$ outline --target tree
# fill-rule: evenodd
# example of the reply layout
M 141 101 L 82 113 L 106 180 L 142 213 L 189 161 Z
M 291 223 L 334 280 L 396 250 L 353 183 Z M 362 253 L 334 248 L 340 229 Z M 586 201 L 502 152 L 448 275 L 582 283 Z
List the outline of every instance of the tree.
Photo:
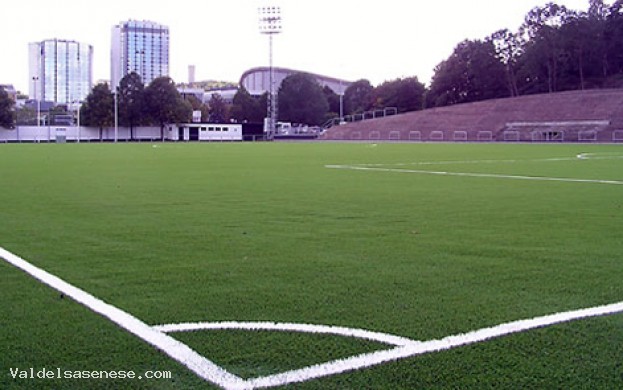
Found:
M 266 115 L 267 111 L 267 94 L 265 94 L 260 98 L 252 96 L 242 85 L 237 92 L 233 99 L 233 104 L 230 111 L 231 118 L 239 122 L 250 122 L 261 123 Z
M 618 75 L 620 80 L 623 73 L 623 0 L 616 0 L 609 10 L 604 33 L 604 38 L 609 64 L 609 68 L 611 75 Z M 608 80 L 608 86 L 614 86 L 619 87 L 622 85 L 610 85 L 610 81 Z
M 118 108 L 119 122 L 122 126 L 126 126 L 130 128 L 130 139 L 134 139 L 133 132 L 134 127 L 144 123 L 145 109 L 145 98 L 144 85 L 140 76 L 136 72 L 132 72 L 122 78 L 120 82 L 118 100 Z
M 184 96 L 184 100 L 186 100 L 191 105 L 193 112 L 196 111 L 200 111 L 201 113 L 201 122 L 204 122 L 208 120 L 209 116 L 209 109 L 206 104 L 205 104 L 201 101 L 194 95 L 190 94 Z
M 466 40 L 458 45 L 451 56 L 436 67 L 429 93 L 429 103 L 435 106 L 442 106 L 510 96 L 505 81 L 506 71 L 504 65 L 498 60 L 495 48 L 491 41 L 482 41 L 478 40 L 472 41 Z
M 415 77 L 409 77 L 411 78 L 399 79 L 388 81 L 375 88 L 374 92 L 375 100 L 374 104 L 375 108 L 395 107 L 401 113 L 419 110 L 423 109 L 424 105 L 424 98 L 426 90 L 425 86 Z
M 172 79 L 168 77 L 160 77 L 153 80 L 145 90 L 145 94 L 146 112 L 153 123 L 159 125 L 161 130 L 161 138 L 164 139 L 164 128 L 166 124 L 186 122 L 190 122 L 192 118 L 192 106 L 187 102 L 182 99 Z
M 16 120 L 16 124 L 18 125 L 37 126 L 37 112 L 36 108 L 35 108 L 30 105 L 25 105 L 20 107 L 15 110 Z
M 100 140 L 103 140 L 103 128 L 113 126 L 114 124 L 114 100 L 113 95 L 107 83 L 102 83 L 95 86 L 87 97 L 86 102 L 82 105 L 80 114 L 82 124 L 86 126 L 98 127 L 100 131 Z
M 527 67 L 526 78 L 532 82 L 546 80 L 547 91 L 551 93 L 559 90 L 558 84 L 561 62 L 565 55 L 560 27 L 577 17 L 575 12 L 555 3 L 549 3 L 541 7 L 535 7 L 527 14 L 520 30 L 521 34 L 525 33 L 529 37 L 529 41 L 526 47 L 524 63 Z M 547 71 L 545 75 L 541 74 L 543 70 Z M 535 91 L 540 92 L 541 88 Z
M 558 86 L 559 90 L 579 89 L 583 90 L 588 87 L 599 86 L 606 76 L 607 65 L 603 62 L 607 59 L 605 42 L 602 38 L 605 21 L 594 19 L 581 12 L 577 17 L 560 27 L 562 54 L 559 67 Z
M 363 79 L 355 82 L 348 87 L 345 91 L 344 97 L 345 111 L 350 115 L 359 114 L 371 109 L 373 102 L 373 94 L 374 88 L 368 80 Z
M 209 116 L 208 123 L 224 123 L 228 121 L 228 109 L 227 105 L 220 94 L 213 94 L 208 104 L 209 108 Z
M 313 76 L 305 73 L 296 73 L 285 78 L 282 83 L 278 93 L 279 109 L 279 118 L 284 121 L 299 123 L 310 125 L 320 125 L 325 120 L 329 107 L 327 100 L 322 88 Z
M 177 101 L 174 110 L 173 118 L 170 123 L 192 122 L 192 118 L 193 110 L 191 103 L 188 101 L 181 98 Z
M 609 13 L 608 7 L 606 5 L 603 0 L 589 0 L 589 5 L 588 16 L 593 19 L 600 20 L 605 20 Z
M 524 42 L 520 34 L 512 33 L 507 28 L 493 33 L 489 39 L 494 45 L 498 59 L 505 65 L 506 71 L 506 78 L 508 85 L 510 96 L 519 96 L 519 92 L 517 82 L 516 70 L 518 61 L 523 52 Z
M 340 96 L 333 91 L 329 86 L 323 87 L 323 92 L 327 100 L 329 107 L 327 116 L 330 117 L 326 119 L 338 117 L 340 114 Z
M 507 30 L 497 31 L 484 41 L 465 41 L 458 45 L 452 55 L 437 66 L 427 98 L 438 106 L 498 97 L 496 82 L 505 78 L 509 96 L 579 89 L 611 87 L 623 88 L 623 0 L 616 0 L 609 7 L 604 0 L 588 0 L 588 10 L 584 12 L 576 11 L 554 3 L 534 8 L 528 12 L 518 32 L 514 33 Z M 493 60 L 494 56 L 503 67 L 503 77 L 498 65 Z
M 0 87 L 0 126 L 8 129 L 13 128 L 15 121 L 15 114 L 13 109 L 14 105 L 13 101 L 8 94 L 4 89 L 5 88 Z
M 597 62 L 591 67 L 602 72 L 600 74 L 604 79 L 608 77 L 610 72 L 610 54 L 608 48 L 609 44 L 607 35 L 609 32 L 609 28 L 607 20 L 609 16 L 610 10 L 603 0 L 589 0 L 589 9 L 586 16 L 582 15 L 578 19 L 582 20 L 581 26 L 585 27 L 580 30 L 581 35 L 577 36 L 577 30 L 574 38 L 578 40 L 582 46 L 586 47 L 586 44 L 590 41 L 589 47 L 590 59 Z M 620 34 L 616 39 L 621 40 Z

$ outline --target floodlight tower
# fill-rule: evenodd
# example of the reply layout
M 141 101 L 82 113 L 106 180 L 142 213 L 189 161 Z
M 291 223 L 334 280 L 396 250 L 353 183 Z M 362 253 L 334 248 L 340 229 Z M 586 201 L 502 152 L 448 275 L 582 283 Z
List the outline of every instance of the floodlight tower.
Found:
M 281 33 L 282 29 L 281 20 L 282 22 L 280 6 L 264 6 L 259 8 L 259 23 L 260 33 L 268 35 L 269 39 L 269 89 L 267 115 L 265 123 L 265 127 L 268 139 L 273 139 L 276 131 L 277 113 L 277 96 L 275 92 L 275 81 L 273 65 L 273 35 Z
M 39 76 L 34 76 L 32 77 L 34 89 L 34 97 L 37 101 L 37 124 L 38 128 L 40 126 L 41 110 L 41 99 L 38 97 L 37 92 L 37 84 L 39 81 Z

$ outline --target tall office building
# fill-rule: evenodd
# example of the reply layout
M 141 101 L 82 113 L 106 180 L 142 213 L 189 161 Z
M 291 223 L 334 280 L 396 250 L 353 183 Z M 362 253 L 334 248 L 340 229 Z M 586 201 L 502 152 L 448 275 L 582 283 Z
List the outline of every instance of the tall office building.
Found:
M 149 21 L 138 21 L 130 20 L 113 27 L 112 32 L 111 55 L 111 84 L 113 88 L 119 85 L 120 80 L 129 73 L 135 72 L 141 76 L 143 83 L 147 85 L 156 78 L 169 75 L 169 27 Z
M 195 82 L 195 73 L 196 69 L 195 65 L 189 65 L 188 68 L 188 83 L 191 84 Z
M 53 39 L 29 44 L 29 94 L 33 99 L 65 104 L 85 100 L 91 90 L 93 74 L 93 47 L 87 44 L 65 40 Z

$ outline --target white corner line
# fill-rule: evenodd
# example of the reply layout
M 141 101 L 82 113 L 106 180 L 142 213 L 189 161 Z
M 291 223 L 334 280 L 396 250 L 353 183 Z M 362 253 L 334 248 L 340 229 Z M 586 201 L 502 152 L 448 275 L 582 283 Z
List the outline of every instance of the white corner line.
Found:
M 358 329 L 335 326 L 307 324 L 270 322 L 242 322 L 233 321 L 229 322 L 206 322 L 190 323 L 170 324 L 154 326 L 155 329 L 168 333 L 173 332 L 182 332 L 204 330 L 236 330 L 259 331 L 274 331 L 304 333 L 323 334 L 364 339 L 381 343 L 393 346 L 403 347 L 419 343 L 420 342 L 403 337 L 389 334 Z
M 587 179 L 562 178 L 556 177 L 527 176 L 519 175 L 511 175 L 476 173 L 418 170 L 394 168 L 386 168 L 355 165 L 325 165 L 325 168 L 334 169 L 385 172 L 402 173 L 421 174 L 430 175 L 449 176 L 468 177 L 487 178 L 510 179 L 521 180 L 544 181 L 579 183 L 607 184 L 610 185 L 623 185 L 623 181 L 611 180 Z
M 66 295 L 96 313 L 100 314 L 119 326 L 160 350 L 195 373 L 200 377 L 215 384 L 227 389 L 247 389 L 248 386 L 243 379 L 228 372 L 199 354 L 184 344 L 164 333 L 155 329 L 126 312 L 119 309 L 68 283 L 54 275 L 42 269 L 37 267 L 8 251 L 0 247 L 0 257 L 9 263 L 49 286 Z
M 613 304 L 547 315 L 530 319 L 515 321 L 466 333 L 446 337 L 441 339 L 422 342 L 414 342 L 404 346 L 400 346 L 393 349 L 364 354 L 349 358 L 303 368 L 269 376 L 254 379 L 247 382 L 254 388 L 281 386 L 292 383 L 300 382 L 371 367 L 377 365 L 433 352 L 438 352 L 493 339 L 513 334 L 573 321 L 589 318 L 623 313 L 623 302 Z
M 437 340 L 417 341 L 403 337 L 358 329 L 330 326 L 302 324 L 263 322 L 217 322 L 187 323 L 150 326 L 129 314 L 101 300 L 49 273 L 33 265 L 0 247 L 0 257 L 49 286 L 65 294 L 95 312 L 103 316 L 162 351 L 172 358 L 185 366 L 203 379 L 228 390 L 239 390 L 281 386 L 362 369 L 427 353 L 442 351 L 548 326 L 582 319 L 623 313 L 623 302 L 583 309 L 557 313 L 523 320 L 514 321 L 461 334 L 449 336 Z M 166 332 L 178 332 L 211 329 L 270 330 L 329 334 L 367 339 L 395 346 L 395 348 L 368 353 L 267 376 L 245 380 L 230 373 L 199 354 L 184 344 L 167 335 Z
M 274 387 L 303 382 L 324 377 L 360 370 L 414 356 L 413 347 L 406 346 L 404 347 L 398 347 L 388 350 L 383 350 L 359 355 L 344 359 L 335 360 L 331 362 L 314 365 L 300 369 L 263 377 L 248 380 L 247 382 L 253 389 Z
M 165 332 L 182 332 L 187 331 L 232 329 L 247 330 L 289 331 L 298 332 L 331 334 L 372 340 L 396 346 L 392 349 L 372 352 L 276 374 L 247 380 L 246 384 L 252 389 L 273 387 L 302 382 L 347 372 L 359 370 L 423 354 L 442 351 L 518 333 L 582 319 L 623 313 L 623 302 L 618 303 L 552 314 L 534 318 L 510 322 L 436 340 L 424 341 L 417 341 L 402 337 L 356 329 L 318 325 L 263 322 L 203 322 L 160 325 L 155 327 Z

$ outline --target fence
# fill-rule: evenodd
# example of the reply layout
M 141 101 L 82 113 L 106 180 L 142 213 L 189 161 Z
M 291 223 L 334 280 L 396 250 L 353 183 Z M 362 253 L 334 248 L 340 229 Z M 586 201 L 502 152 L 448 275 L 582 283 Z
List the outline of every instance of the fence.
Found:
M 144 141 L 166 140 L 171 139 L 172 129 L 166 128 L 162 134 L 160 127 L 137 127 L 132 129 L 124 127 L 120 127 L 116 130 L 113 128 L 104 128 L 102 129 L 89 127 L 63 126 L 55 126 L 19 126 L 14 129 L 9 130 L 5 129 L 0 129 L 0 142 L 91 142 L 120 141 L 124 142 L 129 141 L 133 141 L 137 142 Z

